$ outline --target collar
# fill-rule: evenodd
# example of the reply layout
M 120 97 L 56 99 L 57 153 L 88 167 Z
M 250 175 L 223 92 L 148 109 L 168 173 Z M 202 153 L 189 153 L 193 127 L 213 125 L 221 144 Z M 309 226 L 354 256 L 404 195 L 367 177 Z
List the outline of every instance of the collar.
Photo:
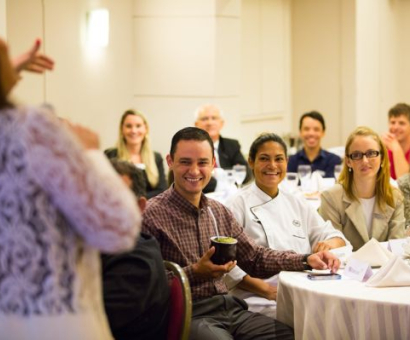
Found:
M 279 188 L 278 190 L 278 194 L 273 198 L 267 194 L 257 186 L 255 181 L 251 184 L 250 188 L 255 195 L 263 202 L 262 205 L 270 202 L 275 200 L 276 199 L 281 195 L 281 192 Z
M 326 158 L 326 154 L 324 150 L 321 148 L 319 153 L 317 157 L 313 160 L 316 161 L 318 159 L 322 158 Z M 309 160 L 303 147 L 300 151 L 300 155 L 299 156 L 305 160 L 309 161 Z
M 176 190 L 175 189 L 173 184 L 169 189 L 170 201 L 176 205 L 179 208 L 185 211 L 190 213 L 197 214 L 202 210 L 207 208 L 209 205 L 209 201 L 207 197 L 205 196 L 203 192 L 201 194 L 200 205 L 199 209 L 191 203 L 185 198 Z

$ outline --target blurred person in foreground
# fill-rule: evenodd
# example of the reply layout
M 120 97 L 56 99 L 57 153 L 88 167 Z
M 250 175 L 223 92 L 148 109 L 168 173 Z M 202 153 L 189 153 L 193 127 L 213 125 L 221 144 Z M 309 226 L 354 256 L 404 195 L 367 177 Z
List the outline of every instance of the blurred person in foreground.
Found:
M 154 237 L 147 234 L 141 233 L 137 244 L 131 251 L 112 255 L 102 254 L 103 292 L 105 308 L 113 335 L 118 340 L 157 340 L 166 339 L 168 323 L 168 311 L 170 296 L 167 277 L 158 243 Z M 146 202 L 145 179 L 142 171 L 129 162 L 113 160 L 111 162 L 114 168 L 126 184 L 134 192 L 139 209 L 144 212 Z
M 326 251 L 315 254 L 297 254 L 291 251 L 282 252 L 259 246 L 245 233 L 232 214 L 225 206 L 205 196 L 202 190 L 209 182 L 215 162 L 213 142 L 208 133 L 200 128 L 188 127 L 179 131 L 173 136 L 167 162 L 174 175 L 174 182 L 173 186 L 153 199 L 149 200 L 143 216 L 143 231 L 151 234 L 158 240 L 164 260 L 175 262 L 181 266 L 189 278 L 193 302 L 193 306 L 190 339 L 200 340 L 207 339 L 293 339 L 293 329 L 264 315 L 248 311 L 246 303 L 242 300 L 227 294 L 228 290 L 222 278 L 236 265 L 236 261 L 230 261 L 221 265 L 214 264 L 211 259 L 216 247 L 210 247 L 210 237 L 218 235 L 231 236 L 237 239 L 237 262 L 246 271 L 257 277 L 269 277 L 283 270 L 297 271 L 312 267 L 319 269 L 329 269 L 334 272 L 338 270 L 340 262 L 334 255 Z
M 254 183 L 238 191 L 226 204 L 244 230 L 258 245 L 277 250 L 292 250 L 298 253 L 309 253 L 342 247 L 350 244 L 340 231 L 336 230 L 329 221 L 325 222 L 315 209 L 303 198 L 279 186 L 286 177 L 287 161 L 287 148 L 285 143 L 278 135 L 271 133 L 260 134 L 252 144 L 250 148 L 248 161 L 255 179 Z M 264 281 L 252 278 L 237 266 L 225 277 L 231 294 L 244 299 L 249 304 L 249 310 L 259 312 L 272 317 L 276 316 L 277 275 Z M 261 297 L 255 302 L 256 295 Z
M 24 70 L 40 73 L 53 68 L 53 60 L 39 53 L 40 41 L 36 41 L 32 49 L 13 61 L 9 59 L 6 43 L 0 39 L 0 200 L 2 204 L 0 218 L 0 339 L 45 339 L 112 339 L 102 302 L 99 250 L 114 252 L 130 249 L 134 244 L 140 228 L 140 215 L 131 192 L 122 182 L 102 153 L 97 150 L 99 146 L 98 136 L 86 128 L 59 120 L 51 113 L 34 108 L 16 107 L 8 100 L 8 95 L 19 77 L 17 72 Z
M 144 174 L 146 185 L 146 191 L 148 199 L 155 196 L 165 190 L 167 186 L 163 164 L 163 159 L 160 153 L 156 152 L 151 149 L 151 145 L 149 133 L 149 126 L 146 118 L 142 113 L 134 110 L 126 110 L 120 120 L 118 141 L 116 147 L 105 150 L 107 157 L 111 159 L 117 159 L 130 162 L 142 170 Z
M 345 150 L 345 158 L 342 171 L 339 179 L 339 183 L 321 194 L 321 204 L 319 212 L 325 220 L 330 220 L 335 228 L 341 231 L 351 243 L 355 252 L 373 237 L 380 242 L 404 237 L 404 220 L 403 197 L 400 191 L 390 184 L 390 178 L 389 163 L 387 151 L 378 134 L 367 127 L 358 127 L 350 135 L 347 140 Z

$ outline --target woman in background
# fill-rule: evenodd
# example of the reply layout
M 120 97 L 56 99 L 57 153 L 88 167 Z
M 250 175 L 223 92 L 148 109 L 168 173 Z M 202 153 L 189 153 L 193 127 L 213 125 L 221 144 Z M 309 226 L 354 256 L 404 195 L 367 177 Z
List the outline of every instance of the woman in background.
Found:
M 353 250 L 357 250 L 372 238 L 382 242 L 391 239 L 404 237 L 404 224 L 403 199 L 399 190 L 391 186 L 390 179 L 389 161 L 386 148 L 378 135 L 368 127 L 358 127 L 349 136 L 346 143 L 344 164 L 339 180 L 339 184 L 322 193 L 319 212 L 325 220 L 330 220 L 335 228 L 339 229 L 352 244 Z
M 151 148 L 149 134 L 149 127 L 146 119 L 142 113 L 132 110 L 126 110 L 121 119 L 119 129 L 119 136 L 116 148 L 112 148 L 104 151 L 108 158 L 114 158 L 131 162 L 144 171 L 144 174 L 147 185 L 146 190 L 148 199 L 157 195 L 167 188 L 163 164 L 163 160 L 161 156 L 158 152 L 153 152 Z
M 63 122 L 50 113 L 32 108 L 15 107 L 8 100 L 8 94 L 18 79 L 16 70 L 24 69 L 40 73 L 52 67 L 52 62 L 38 54 L 41 42 L 37 40 L 32 49 L 13 62 L 9 59 L 6 43 L 0 39 L 0 267 L 0 339 L 18 340 L 29 339 L 40 340 L 63 339 L 108 340 L 112 338 L 104 311 L 102 300 L 99 250 L 110 252 L 124 251 L 133 248 L 140 225 L 140 215 L 132 194 L 112 168 L 103 153 L 98 151 L 98 136 L 86 128 Z

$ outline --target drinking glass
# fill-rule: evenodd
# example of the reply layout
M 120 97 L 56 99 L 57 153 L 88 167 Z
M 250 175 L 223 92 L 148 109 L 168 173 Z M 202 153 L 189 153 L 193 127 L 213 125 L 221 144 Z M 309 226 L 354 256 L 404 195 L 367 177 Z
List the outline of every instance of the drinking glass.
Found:
M 296 189 L 298 185 L 299 179 L 299 178 L 297 173 L 287 172 L 286 175 L 286 181 L 289 185 L 291 187 L 294 189 Z
M 337 183 L 339 177 L 342 170 L 342 165 L 340 164 L 336 165 L 335 164 L 334 171 L 334 176 L 336 180 Z
M 306 191 L 309 186 L 309 182 L 311 175 L 312 170 L 310 165 L 299 165 L 297 169 L 298 174 L 301 182 L 301 187 L 303 191 Z
M 232 171 L 233 169 L 233 173 L 235 180 L 235 181 L 238 187 L 241 187 L 246 177 L 246 166 L 244 165 L 238 165 L 240 164 L 233 166 Z

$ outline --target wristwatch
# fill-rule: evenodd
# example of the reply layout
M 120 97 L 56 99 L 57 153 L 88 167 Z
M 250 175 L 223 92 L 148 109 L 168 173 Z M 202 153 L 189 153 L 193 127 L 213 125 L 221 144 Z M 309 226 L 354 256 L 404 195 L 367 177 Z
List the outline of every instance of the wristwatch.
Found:
M 308 263 L 308 257 L 312 254 L 305 254 L 302 260 L 302 263 L 304 267 L 304 270 L 312 270 L 312 268 Z

